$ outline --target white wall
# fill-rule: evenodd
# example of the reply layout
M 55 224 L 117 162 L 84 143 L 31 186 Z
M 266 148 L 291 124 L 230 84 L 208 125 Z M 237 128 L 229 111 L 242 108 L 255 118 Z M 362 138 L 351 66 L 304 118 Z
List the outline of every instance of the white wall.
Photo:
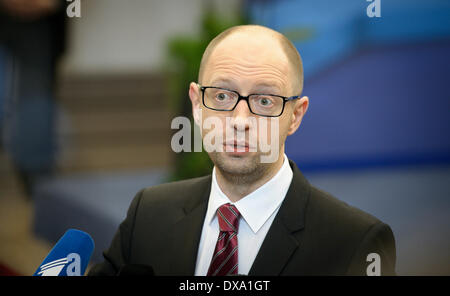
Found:
M 199 29 L 199 23 L 204 5 L 212 1 L 204 0 L 83 0 L 81 4 L 81 18 L 71 18 L 69 22 L 69 31 L 68 50 L 61 66 L 63 73 L 99 73 L 150 72 L 155 70 L 163 63 L 165 55 L 165 47 L 167 39 L 175 34 L 195 34 Z M 233 14 L 239 2 L 239 0 L 215 1 L 221 10 L 228 14 Z

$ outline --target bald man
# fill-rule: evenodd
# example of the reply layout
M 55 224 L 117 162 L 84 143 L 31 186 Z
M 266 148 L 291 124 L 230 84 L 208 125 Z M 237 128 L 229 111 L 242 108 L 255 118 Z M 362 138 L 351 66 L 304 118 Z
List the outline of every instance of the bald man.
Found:
M 121 269 L 136 265 L 151 265 L 156 275 L 328 275 L 394 275 L 396 257 L 394 237 L 390 227 L 371 215 L 357 209 L 310 185 L 295 164 L 284 153 L 286 137 L 296 132 L 308 108 L 309 97 L 302 96 L 303 78 L 302 62 L 299 54 L 291 42 L 279 32 L 260 26 L 248 25 L 233 27 L 221 33 L 208 45 L 201 62 L 198 81 L 190 83 L 189 92 L 195 122 L 200 127 L 203 143 L 214 165 L 212 172 L 208 176 L 145 188 L 138 192 L 130 207 L 126 218 L 119 227 L 108 250 L 104 252 L 105 261 L 91 269 L 89 275 L 116 275 Z

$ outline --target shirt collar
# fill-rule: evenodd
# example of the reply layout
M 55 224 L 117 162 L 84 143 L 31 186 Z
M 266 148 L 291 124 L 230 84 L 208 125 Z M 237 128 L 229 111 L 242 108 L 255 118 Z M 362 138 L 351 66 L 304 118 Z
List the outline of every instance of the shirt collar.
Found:
M 230 202 L 228 198 L 221 190 L 217 183 L 215 167 L 213 169 L 211 190 L 208 205 L 207 213 L 205 218 L 208 224 L 212 223 L 218 208 L 223 204 L 230 203 L 234 204 L 241 214 L 242 217 L 250 227 L 255 234 L 256 234 L 273 213 L 278 209 L 284 199 L 292 180 L 293 174 L 292 170 L 290 167 L 287 156 L 284 153 L 284 160 L 282 166 L 275 176 L 273 176 L 270 180 L 260 187 L 235 203 Z

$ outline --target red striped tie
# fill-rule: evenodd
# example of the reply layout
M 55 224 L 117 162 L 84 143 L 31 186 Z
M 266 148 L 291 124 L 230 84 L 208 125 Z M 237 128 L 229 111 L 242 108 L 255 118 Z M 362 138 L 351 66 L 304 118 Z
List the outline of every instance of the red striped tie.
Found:
M 233 274 L 238 274 L 238 244 L 237 235 L 239 224 L 240 213 L 235 206 L 229 203 L 224 205 L 223 205 L 217 210 L 217 214 L 220 230 L 219 236 L 207 275 L 210 276 L 221 276 Z

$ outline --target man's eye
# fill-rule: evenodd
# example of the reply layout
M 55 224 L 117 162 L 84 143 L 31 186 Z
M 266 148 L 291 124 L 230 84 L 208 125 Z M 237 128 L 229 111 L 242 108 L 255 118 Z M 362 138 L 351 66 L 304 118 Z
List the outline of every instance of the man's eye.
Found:
M 225 93 L 219 93 L 217 94 L 216 95 L 216 99 L 220 101 L 224 101 L 228 99 L 229 99 L 229 95 Z
M 268 107 L 272 105 L 272 100 L 271 102 L 270 98 L 265 97 L 261 97 L 259 100 L 259 104 L 265 107 Z

